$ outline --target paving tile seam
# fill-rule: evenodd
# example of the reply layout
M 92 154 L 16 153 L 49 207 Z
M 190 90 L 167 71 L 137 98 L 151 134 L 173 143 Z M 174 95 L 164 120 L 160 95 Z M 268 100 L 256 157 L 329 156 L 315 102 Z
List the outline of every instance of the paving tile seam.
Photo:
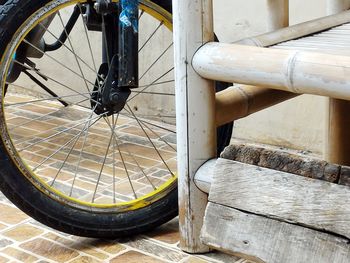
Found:
M 150 256 L 154 256 L 154 254 L 148 252 L 140 249 L 134 246 L 132 246 L 129 242 L 131 241 L 128 241 L 124 243 L 120 243 L 127 248 L 128 248 L 128 251 L 137 251 L 137 252 Z M 125 254 L 127 251 L 126 250 L 122 251 L 120 251 L 124 253 L 120 253 L 120 255 Z M 159 258 L 157 255 L 158 259 L 164 260 L 163 258 Z
M 6 224 L 3 222 L 0 223 L 7 225 L 6 229 L 0 230 L 0 235 L 3 235 L 3 233 L 9 231 L 18 227 L 24 224 L 28 224 L 29 223 L 34 219 L 31 218 L 27 218 L 29 219 L 26 219 L 16 224 Z
M 13 247 L 24 252 L 33 256 L 39 259 L 33 262 L 39 262 L 43 261 L 53 263 L 58 263 L 55 261 L 53 261 L 40 255 L 33 253 L 29 251 L 25 250 L 14 244 L 7 247 Z M 15 260 L 15 262 L 18 262 L 23 263 L 14 257 L 4 253 L 0 251 L 1 256 L 5 255 L 4 256 L 11 259 L 11 260 Z
M 110 253 L 110 256 L 108 260 L 111 260 L 119 256 L 120 256 L 125 253 L 129 251 L 133 251 L 134 250 L 125 247 L 125 249 L 120 251 L 120 252 L 113 254 Z
M 79 255 L 72 259 L 76 259 L 80 255 L 94 258 L 95 259 L 99 260 L 101 259 L 93 255 L 87 253 L 81 250 L 78 250 L 67 245 L 62 242 L 62 243 L 55 240 L 50 239 L 44 236 L 41 237 L 41 238 L 47 241 L 51 242 L 55 244 L 66 248 L 67 249 L 78 252 Z M 94 247 L 83 244 L 89 248 L 93 249 L 97 249 Z M 99 252 L 107 256 L 109 255 L 105 253 L 107 252 Z M 71 240 L 70 240 L 68 241 L 75 242 Z M 56 232 L 55 234 L 57 234 Z
M 117 255 L 124 254 L 127 249 L 124 245 L 117 242 L 115 242 L 116 246 L 117 244 L 121 245 L 121 246 L 126 249 L 123 249 L 117 253 L 113 254 L 114 253 L 110 253 L 99 248 L 88 244 L 83 244 L 88 248 L 93 249 L 102 254 L 106 255 L 110 259 L 114 258 Z M 72 236 L 64 236 L 59 232 L 54 232 L 50 231 L 49 233 L 53 233 L 58 236 L 58 237 L 66 240 L 71 242 L 78 243 L 77 240 L 73 239 Z M 59 243 L 59 245 L 65 246 L 70 249 L 74 250 L 80 253 L 82 252 L 82 251 L 75 249 L 63 244 L 63 243 L 49 239 L 49 241 Z M 92 257 L 92 255 L 88 253 L 88 257 Z M 99 258 L 98 258 L 94 257 L 98 260 L 102 260 Z M 47 239 L 46 237 L 45 239 Z M 107 260 L 106 258 L 105 260 Z
M 171 263 L 179 263 L 177 262 L 165 259 L 156 255 L 140 249 L 132 246 L 130 245 L 125 244 L 127 243 L 121 243 L 125 246 L 129 248 L 129 251 L 135 251 L 145 255 L 147 255 L 158 259 L 164 261 Z M 121 255 L 125 253 L 127 252 L 122 253 Z
M 154 243 L 158 244 L 163 247 L 171 249 L 175 251 L 181 251 L 178 247 L 178 242 L 174 243 L 173 244 L 161 241 L 153 238 L 146 235 L 142 235 L 140 236 L 144 239 L 146 239 Z M 183 252 L 183 253 L 187 254 L 184 252 Z
M 1 256 L 7 260 L 9 261 L 7 262 L 12 262 L 10 260 L 12 259 L 7 256 L 1 255 Z M 17 263 L 19 261 L 14 261 Z
M 16 246 L 12 247 L 14 246 L 9 246 L 21 251 L 22 252 L 26 253 L 39 259 L 33 262 L 39 262 L 47 259 L 45 258 L 33 253 L 28 253 L 28 251 L 22 249 Z M 6 256 L 6 257 L 11 259 L 9 260 L 15 260 L 15 262 L 19 262 L 24 263 L 18 260 L 18 259 L 14 257 L 4 253 L 0 251 L 0 255 L 2 256 Z
M 142 238 L 135 238 L 133 242 L 133 240 L 129 241 L 132 243 L 130 244 L 129 242 L 129 246 L 134 247 L 132 248 L 139 250 L 137 251 L 142 251 L 143 253 L 147 253 L 151 255 L 155 255 L 151 253 L 153 252 L 148 252 L 145 248 L 145 250 L 140 249 L 137 245 L 136 247 L 138 241 L 140 242 L 145 241 L 155 245 L 157 246 L 159 245 L 153 242 L 149 242 L 149 240 Z M 179 249 L 175 249 L 164 246 L 158 246 L 166 250 L 168 250 L 178 254 L 179 256 L 186 257 L 190 255 L 186 253 Z M 173 261 L 169 259 L 162 257 L 160 257 L 163 261 L 164 260 L 171 262 L 179 262 L 177 261 Z M 135 246 L 131 245 L 134 244 L 135 244 Z M 160 256 L 156 256 L 158 257 Z
M 10 228 L 13 229 L 20 226 L 21 225 L 29 224 L 30 225 L 38 228 L 44 231 L 40 234 L 31 238 L 22 241 L 18 241 L 9 237 L 5 236 L 4 237 L 14 241 L 14 243 L 3 248 L 2 250 L 6 249 L 7 248 L 15 248 L 28 254 L 36 257 L 40 259 L 39 260 L 35 262 L 38 262 L 42 260 L 46 261 L 49 260 L 49 259 L 42 256 L 38 254 L 36 254 L 29 250 L 24 249 L 20 246 L 23 244 L 31 242 L 38 238 L 44 238 L 42 237 L 51 231 L 53 230 L 42 227 L 36 225 L 31 223 L 32 221 L 33 223 L 34 219 L 29 218 L 26 223 L 22 222 L 18 224 L 13 227 Z M 0 253 L 4 254 L 4 253 L 0 251 Z M 54 262 L 56 261 L 51 261 L 50 259 L 50 262 Z

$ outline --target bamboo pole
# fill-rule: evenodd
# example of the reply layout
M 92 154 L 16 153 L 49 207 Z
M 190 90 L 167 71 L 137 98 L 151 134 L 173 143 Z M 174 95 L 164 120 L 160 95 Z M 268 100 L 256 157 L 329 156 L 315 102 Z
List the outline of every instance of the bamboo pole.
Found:
M 350 165 L 350 120 L 349 116 L 350 110 L 350 102 L 342 100 L 336 99 L 332 99 L 327 100 L 327 106 L 325 140 L 325 145 L 324 158 L 328 161 L 334 163 L 338 163 L 344 165 Z M 334 14 L 350 8 L 350 0 L 327 0 L 327 14 Z
M 215 88 L 213 82 L 203 79 L 195 73 L 191 65 L 192 57 L 198 48 L 205 43 L 214 40 L 212 14 L 212 0 L 183 1 L 173 0 L 174 33 L 176 101 L 177 140 L 179 205 L 180 247 L 184 250 L 191 253 L 198 253 L 210 251 L 208 247 L 202 244 L 199 237 L 203 222 L 204 214 L 207 202 L 207 195 L 200 191 L 196 186 L 194 182 L 194 177 L 195 173 L 202 164 L 208 160 L 216 156 L 216 137 L 215 114 Z
M 272 106 L 292 98 L 293 98 L 299 95 L 294 93 L 284 91 L 269 89 L 270 88 L 244 85 L 235 87 L 231 87 L 223 91 L 216 93 L 216 125 L 219 126 L 244 117 Z
M 350 166 L 350 102 L 348 101 L 337 99 L 329 99 L 328 102 L 328 115 L 326 115 L 327 120 L 326 121 L 327 125 L 326 130 L 326 140 L 325 144 L 326 148 L 325 153 L 325 159 L 330 162 Z
M 350 4 L 349 0 L 327 0 L 326 6 L 327 10 L 327 14 L 330 15 L 336 14 L 343 11 L 348 9 L 350 8 Z
M 268 26 L 267 24 L 268 31 L 273 31 L 284 27 L 288 27 L 289 25 L 289 0 L 267 0 Z
M 197 73 L 203 77 L 209 79 L 259 86 L 267 86 L 271 88 L 302 94 L 312 94 L 350 100 L 350 57 L 332 55 L 290 50 L 260 48 L 233 44 L 215 43 L 208 43 L 198 50 L 193 59 L 193 65 Z
M 235 44 L 241 44 L 255 46 L 263 47 L 267 47 L 283 42 L 290 40 L 295 39 L 326 30 L 330 28 L 335 27 L 341 25 L 350 21 L 350 11 L 346 11 L 335 15 L 329 16 L 309 21 L 271 32 L 267 33 L 257 36 L 243 39 L 239 41 L 235 42 Z
M 231 88 L 216 94 L 216 122 L 217 126 L 245 117 L 251 114 L 290 99 L 300 95 L 294 93 L 269 89 L 268 87 L 259 87 L 240 85 L 238 90 Z M 339 14 L 310 21 L 277 30 L 273 32 L 266 33 L 258 36 L 244 39 L 234 43 L 240 44 L 264 47 L 271 46 L 279 43 L 326 30 L 333 27 L 346 23 L 350 21 L 350 10 Z M 268 7 L 272 10 L 272 1 Z M 274 22 L 270 21 L 271 25 Z

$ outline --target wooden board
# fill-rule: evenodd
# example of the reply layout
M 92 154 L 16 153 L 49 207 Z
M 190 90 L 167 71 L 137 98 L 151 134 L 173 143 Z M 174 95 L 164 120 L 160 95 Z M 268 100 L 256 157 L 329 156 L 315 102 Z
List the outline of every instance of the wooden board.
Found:
M 336 237 L 332 235 L 309 229 L 304 227 L 282 222 L 264 217 L 246 213 L 224 206 L 209 202 L 206 212 L 204 225 L 201 237 L 204 243 L 216 249 L 259 262 L 278 263 L 300 263 L 304 262 L 331 263 L 348 263 L 350 258 L 350 247 L 348 240 Z
M 210 190 L 209 201 L 215 203 L 227 206 L 243 211 L 275 218 L 288 222 L 292 222 L 316 229 L 323 230 L 343 236 L 350 239 L 350 187 L 330 183 L 283 172 L 268 169 L 223 159 L 219 159 L 215 168 L 214 179 Z

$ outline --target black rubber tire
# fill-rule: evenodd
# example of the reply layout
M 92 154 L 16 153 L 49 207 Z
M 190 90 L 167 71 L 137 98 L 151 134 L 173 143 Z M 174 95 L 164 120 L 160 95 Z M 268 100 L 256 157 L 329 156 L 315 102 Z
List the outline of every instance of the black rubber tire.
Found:
M 1 135 L 0 136 L 0 189 L 16 206 L 29 215 L 44 224 L 60 231 L 81 236 L 95 237 L 100 238 L 112 238 L 141 233 L 161 225 L 178 215 L 178 207 L 177 186 L 174 186 L 170 193 L 160 200 L 140 209 L 119 213 L 108 212 L 100 213 L 85 211 L 59 202 L 40 191 L 19 171 L 8 150 Z M 4 54 L 7 45 L 16 31 L 25 21 L 32 14 L 52 0 L 9 0 L 0 7 L 0 54 Z M 227 144 L 231 135 L 230 125 L 225 128 L 225 138 L 220 136 L 220 148 Z M 169 12 L 171 12 L 171 0 L 154 0 L 153 2 L 162 7 Z

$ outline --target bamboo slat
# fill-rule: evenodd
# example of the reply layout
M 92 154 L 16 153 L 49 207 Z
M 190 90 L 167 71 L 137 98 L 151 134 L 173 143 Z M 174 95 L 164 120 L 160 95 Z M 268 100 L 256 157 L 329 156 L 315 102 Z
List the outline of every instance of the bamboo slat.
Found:
M 307 51 L 323 53 L 331 54 L 333 55 L 350 56 L 350 23 L 345 24 L 317 34 L 294 40 L 287 41 L 277 45 L 270 47 L 277 49 L 283 49 L 303 51 Z

